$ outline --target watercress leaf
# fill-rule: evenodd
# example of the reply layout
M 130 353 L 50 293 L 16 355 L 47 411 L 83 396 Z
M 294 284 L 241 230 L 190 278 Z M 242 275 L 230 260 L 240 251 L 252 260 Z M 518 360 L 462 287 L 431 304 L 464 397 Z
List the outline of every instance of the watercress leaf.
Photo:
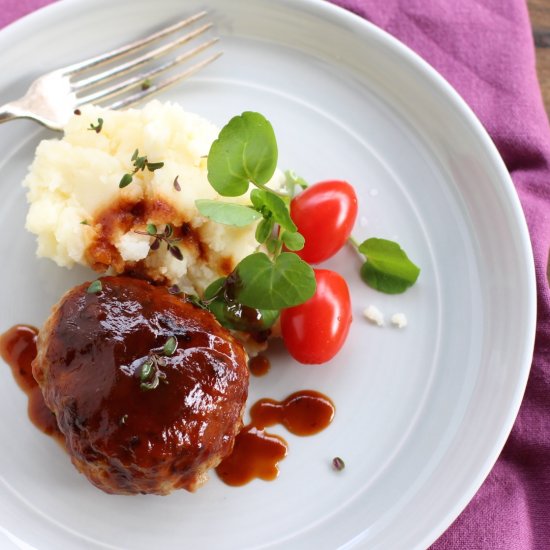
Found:
M 217 279 L 208 286 L 204 292 L 203 295 L 204 300 L 210 300 L 219 294 L 224 285 L 225 281 L 226 281 L 226 277 L 222 277 Z
M 296 251 L 300 250 L 304 247 L 305 241 L 304 237 L 300 233 L 296 232 L 292 233 L 293 232 L 284 231 L 281 236 L 283 242 L 287 249 L 291 251 Z
M 279 240 L 274 238 L 269 238 L 265 243 L 267 249 L 269 253 L 273 255 L 277 250 L 279 247 Z
M 398 244 L 390 240 L 374 238 L 369 238 L 358 247 L 359 252 L 365 255 L 367 259 L 363 265 L 360 272 L 362 279 L 370 286 L 376 289 L 389 294 L 396 294 L 401 293 L 414 284 L 419 276 L 420 270 L 408 257 Z
M 255 237 L 258 243 L 262 244 L 265 243 L 272 233 L 274 226 L 274 222 L 272 217 L 267 217 L 262 220 L 258 225 L 256 229 Z
M 263 216 L 260 213 L 253 209 L 245 205 L 205 199 L 197 199 L 195 204 L 200 214 L 218 223 L 228 225 L 239 227 L 243 227 L 249 225 Z
M 274 221 L 280 225 L 284 229 L 290 232 L 294 232 L 298 230 L 292 219 L 291 219 L 288 206 L 282 198 L 271 192 L 261 189 L 254 189 L 251 193 L 251 200 L 255 208 L 263 211 L 265 216 L 266 211 L 270 212 Z
M 293 253 L 283 252 L 273 262 L 265 253 L 254 253 L 244 258 L 236 268 L 239 283 L 237 286 L 236 297 L 239 302 L 252 308 L 276 310 L 298 305 L 306 301 L 314 294 L 316 287 L 315 276 L 312 268 Z
M 218 193 L 223 196 L 238 196 L 244 194 L 248 189 L 250 181 L 263 186 L 272 176 L 276 168 L 278 153 L 275 135 L 272 126 L 263 115 L 253 112 L 245 112 L 240 115 L 232 118 L 221 131 L 218 137 L 212 144 L 207 158 L 208 180 Z
M 227 303 L 221 298 L 217 298 L 208 304 L 208 308 L 213 315 L 217 318 L 221 325 L 229 329 L 247 332 L 257 332 L 269 329 L 275 322 L 278 318 L 280 313 L 278 310 L 260 310 L 247 307 L 237 302 Z
M 264 193 L 266 193 L 258 189 L 253 189 L 250 194 L 250 198 L 253 206 L 256 210 L 260 211 L 264 208 L 265 204 L 264 199 Z

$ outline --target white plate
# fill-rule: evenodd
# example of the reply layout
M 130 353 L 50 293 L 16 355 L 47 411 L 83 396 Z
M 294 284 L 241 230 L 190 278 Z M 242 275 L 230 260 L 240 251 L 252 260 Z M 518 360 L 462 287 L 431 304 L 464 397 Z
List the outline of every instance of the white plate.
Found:
M 346 276 L 352 290 L 355 322 L 345 348 L 332 363 L 321 367 L 297 366 L 280 349 L 273 352 L 273 368 L 266 378 L 252 380 L 251 401 L 266 396 L 281 398 L 298 389 L 311 388 L 326 392 L 337 405 L 336 419 L 328 429 L 312 438 L 296 438 L 279 429 L 291 446 L 277 482 L 256 481 L 242 488 L 228 488 L 215 477 L 195 495 L 179 492 L 168 497 L 114 497 L 99 492 L 77 473 L 59 446 L 32 427 L 26 416 L 26 400 L 6 368 L 0 369 L 0 518 L 2 547 L 73 548 L 328 548 L 356 546 L 397 550 L 425 547 L 439 536 L 471 499 L 498 456 L 517 413 L 529 370 L 535 324 L 535 289 L 531 253 L 525 222 L 509 176 L 481 125 L 447 83 L 408 49 L 370 24 L 327 3 L 314 1 L 132 0 L 75 0 L 50 6 L 0 32 L 0 101 L 19 95 L 34 75 L 121 43 L 167 21 L 205 6 L 211 11 L 225 54 L 214 66 L 165 95 L 220 124 L 244 110 L 259 110 L 273 122 L 280 145 L 280 167 L 293 169 L 311 181 L 330 178 L 345 178 L 355 184 L 361 205 L 356 235 L 396 238 L 423 270 L 418 284 L 402 296 L 383 296 L 360 283 L 356 258 L 346 249 L 328 264 Z M 0 257 L 6 262 L 0 274 L 2 301 L 0 331 L 18 322 L 40 325 L 63 290 L 90 275 L 84 270 L 66 271 L 45 260 L 34 259 L 35 239 L 24 231 L 25 202 L 20 183 L 38 140 L 50 134 L 27 121 L 0 126 L 2 196 Z M 410 320 L 406 330 L 373 327 L 361 315 L 371 302 L 389 315 L 402 310 Z M 342 473 L 331 472 L 330 463 L 334 455 L 342 456 L 348 466 Z

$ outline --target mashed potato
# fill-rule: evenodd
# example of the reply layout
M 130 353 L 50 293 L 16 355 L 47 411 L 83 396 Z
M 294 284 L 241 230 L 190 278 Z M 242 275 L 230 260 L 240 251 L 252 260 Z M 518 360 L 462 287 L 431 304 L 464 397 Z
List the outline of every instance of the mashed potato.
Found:
M 28 189 L 27 199 L 30 205 L 26 223 L 27 229 L 37 235 L 37 256 L 50 258 L 61 266 L 70 267 L 76 263 L 89 266 L 99 272 L 130 273 L 139 274 L 160 282 L 175 283 L 188 292 L 202 292 L 209 283 L 221 276 L 228 275 L 239 261 L 257 249 L 254 224 L 244 228 L 221 225 L 200 216 L 194 204 L 198 198 L 215 199 L 219 197 L 207 180 L 206 159 L 211 143 L 218 135 L 219 129 L 199 116 L 185 111 L 178 105 L 153 101 L 140 110 L 110 111 L 96 107 L 83 108 L 81 115 L 71 117 L 62 140 L 44 140 L 37 148 L 36 155 L 24 184 Z M 174 228 L 173 237 L 183 256 L 181 261 L 168 252 L 166 242 L 162 242 L 158 250 L 149 249 L 154 238 L 135 232 L 144 230 L 152 222 L 160 233 L 168 223 Z M 152 163 L 163 162 L 163 167 L 152 172 L 146 170 L 136 173 L 131 184 L 120 190 L 119 185 L 122 176 L 133 171 L 132 155 L 136 149 Z M 277 171 L 270 185 L 277 187 L 282 184 L 283 175 Z M 91 124 L 97 124 L 100 117 L 104 120 L 100 133 L 90 129 Z M 220 198 L 224 201 L 248 202 L 246 197 Z

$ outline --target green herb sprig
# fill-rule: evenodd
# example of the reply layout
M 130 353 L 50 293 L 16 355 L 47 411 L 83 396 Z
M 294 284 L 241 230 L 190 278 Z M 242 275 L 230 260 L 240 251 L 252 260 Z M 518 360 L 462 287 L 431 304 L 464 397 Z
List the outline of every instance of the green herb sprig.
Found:
M 223 197 L 237 197 L 247 193 L 251 184 L 255 187 L 250 194 L 250 205 L 211 200 L 197 200 L 195 204 L 200 214 L 218 223 L 240 227 L 259 221 L 256 231 L 256 240 L 267 249 L 267 253 L 258 251 L 244 258 L 229 277 L 214 282 L 205 294 L 206 304 L 222 323 L 243 329 L 244 317 L 254 317 L 249 310 L 256 310 L 256 319 L 261 327 L 270 326 L 276 319 L 281 309 L 296 306 L 308 300 L 316 290 L 315 276 L 312 268 L 292 252 L 303 247 L 304 241 L 292 220 L 289 211 L 290 197 L 275 191 L 266 186 L 276 170 L 278 155 L 276 139 L 272 126 L 263 115 L 253 112 L 246 112 L 232 118 L 222 130 L 210 149 L 207 162 L 208 178 L 213 188 Z M 283 251 L 283 245 L 289 251 Z
M 147 391 L 155 389 L 159 386 L 160 382 L 168 383 L 166 379 L 166 375 L 160 368 L 166 366 L 166 357 L 173 356 L 177 348 L 178 343 L 175 336 L 170 336 L 166 341 L 160 352 L 153 350 L 142 364 L 139 371 L 140 387 L 143 391 Z
M 87 130 L 94 131 L 99 134 L 101 131 L 102 130 L 104 121 L 103 118 L 98 118 L 97 124 L 95 126 L 92 122 Z
M 179 238 L 173 238 L 173 233 L 174 229 L 172 224 L 166 224 L 164 228 L 165 229 L 158 233 L 157 226 L 151 223 L 146 225 L 146 231 L 134 230 L 135 233 L 149 236 L 154 238 L 150 245 L 150 250 L 158 250 L 160 247 L 162 242 L 165 242 L 169 253 L 178 260 L 183 260 L 183 255 L 180 248 L 174 243 L 176 243 L 182 240 Z
M 134 169 L 131 173 L 127 173 L 123 175 L 119 183 L 119 188 L 124 188 L 131 184 L 133 180 L 133 176 L 139 171 L 143 171 L 147 169 L 152 172 L 163 167 L 165 162 L 150 162 L 146 156 L 139 156 L 139 150 L 136 148 L 131 158 L 132 164 L 133 162 Z

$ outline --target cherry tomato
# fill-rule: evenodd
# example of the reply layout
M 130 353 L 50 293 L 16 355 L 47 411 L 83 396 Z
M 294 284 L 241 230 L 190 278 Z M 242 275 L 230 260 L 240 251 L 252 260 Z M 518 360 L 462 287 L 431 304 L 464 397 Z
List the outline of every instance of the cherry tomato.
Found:
M 314 296 L 303 304 L 290 308 L 284 309 L 281 314 L 281 329 L 285 345 L 291 356 L 299 362 L 306 364 L 320 364 L 328 361 L 333 358 L 343 345 L 347 337 L 352 319 L 350 295 L 346 281 L 337 273 L 329 270 L 314 269 L 317 286 Z
M 357 215 L 357 198 L 353 187 L 345 181 L 331 180 L 321 182 L 311 186 L 298 195 L 291 201 L 290 214 L 299 231 L 305 237 L 305 247 L 296 253 L 305 261 L 312 264 L 317 264 L 329 258 L 341 249 L 350 235 Z

